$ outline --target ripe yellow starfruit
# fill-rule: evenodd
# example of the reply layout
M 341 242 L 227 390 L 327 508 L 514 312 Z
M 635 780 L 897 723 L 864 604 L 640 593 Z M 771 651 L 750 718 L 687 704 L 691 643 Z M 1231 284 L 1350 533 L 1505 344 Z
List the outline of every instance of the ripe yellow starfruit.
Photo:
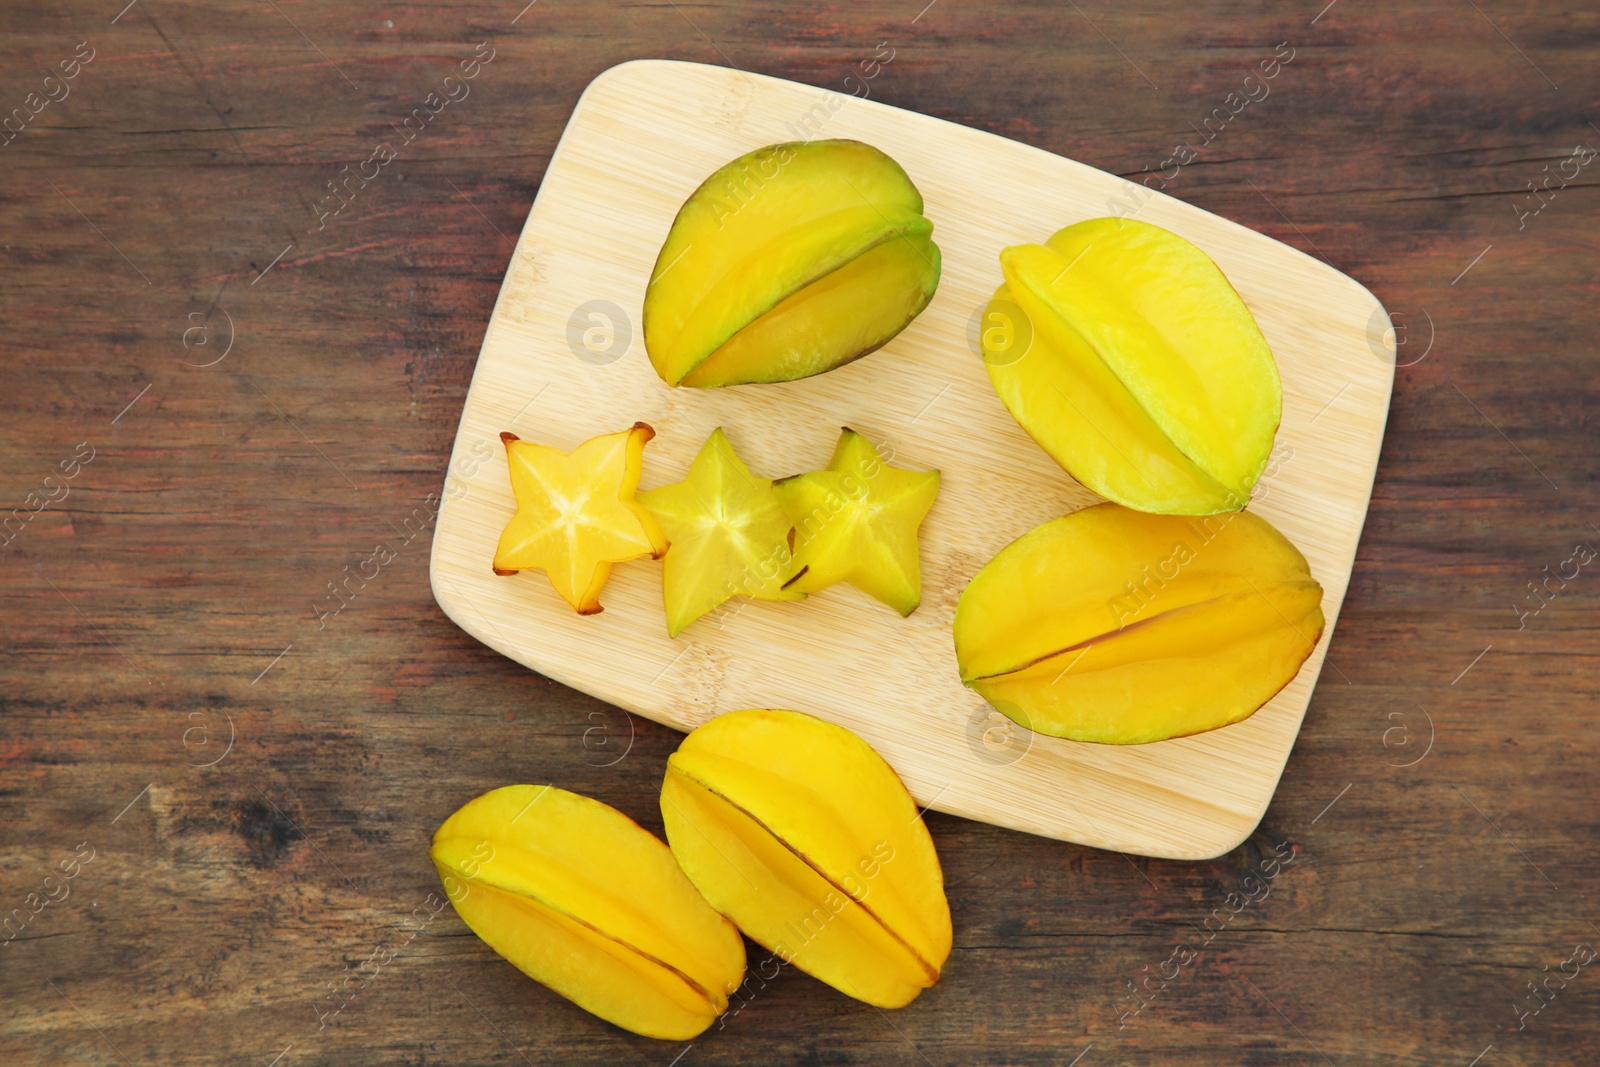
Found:
M 669 844 L 687 875 L 716 909 L 733 920 L 748 937 L 843 993 L 883 1008 L 901 1007 L 937 981 L 952 946 L 952 926 L 938 857 L 915 803 L 894 771 L 865 741 L 843 728 L 791 710 L 748 710 L 724 714 L 693 731 L 670 758 L 660 801 Z
M 1042 244 L 1007 247 L 1000 257 L 1005 280 L 985 310 L 980 337 L 987 371 L 1000 397 L 1019 423 L 1058 463 L 1090 490 L 1134 509 L 1165 514 L 1207 514 L 1243 509 L 1268 460 L 1281 413 L 1281 384 L 1275 360 L 1249 309 L 1215 263 L 1198 247 L 1168 230 L 1137 220 L 1099 217 L 1067 227 Z
M 550 786 L 516 785 L 497 789 L 473 800 L 451 815 L 435 833 L 429 852 L 458 915 L 490 947 L 524 973 L 597 1016 L 643 1036 L 682 1041 L 700 1034 L 727 1008 L 727 998 L 741 983 L 745 966 L 744 944 L 734 926 L 710 907 L 660 840 L 618 811 L 598 801 Z
M 659 558 L 669 546 L 654 517 L 634 498 L 641 472 L 643 446 L 655 436 L 652 428 L 641 421 L 630 429 L 589 439 L 569 454 L 552 447 L 518 439 L 514 433 L 502 433 L 517 510 L 501 535 L 492 566 L 496 574 L 509 575 L 525 569 L 543 569 L 560 595 L 581 615 L 602 611 L 598 598 L 614 564 L 648 555 Z
M 956 655 L 962 681 L 1030 730 L 1075 740 L 1119 744 L 1151 742 L 1213 729 L 1248 718 L 1294 677 L 1323 632 L 1322 591 L 1302 554 L 1272 524 L 1248 511 L 1198 518 L 1150 515 L 1107 502 L 1043 524 L 1006 546 L 975 575 L 959 599 L 953 625 Z

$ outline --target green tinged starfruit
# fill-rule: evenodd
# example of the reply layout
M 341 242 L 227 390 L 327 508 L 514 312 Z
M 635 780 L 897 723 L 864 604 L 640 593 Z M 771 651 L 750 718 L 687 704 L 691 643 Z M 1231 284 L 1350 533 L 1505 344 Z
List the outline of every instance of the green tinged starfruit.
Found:
M 775 481 L 774 490 L 795 527 L 798 571 L 785 588 L 809 594 L 843 580 L 907 616 L 920 604 L 921 576 L 917 533 L 939 490 L 939 471 L 912 471 L 889 466 L 866 437 L 844 427 L 828 468 Z
M 793 527 L 769 480 L 755 477 L 738 457 L 720 426 L 710 435 L 695 458 L 684 481 L 638 493 L 637 500 L 655 517 L 671 546 L 664 557 L 663 588 L 670 636 L 738 594 L 768 600 L 802 600 L 804 593 L 783 588 L 797 570 L 789 538 Z
M 940 276 L 940 255 L 919 192 L 896 161 L 871 146 L 849 139 L 774 144 L 745 154 L 716 171 L 691 195 L 677 214 L 653 270 L 644 301 L 644 337 L 651 364 L 668 385 L 713 386 L 794 380 L 827 371 L 880 348 L 916 317 L 933 296 Z

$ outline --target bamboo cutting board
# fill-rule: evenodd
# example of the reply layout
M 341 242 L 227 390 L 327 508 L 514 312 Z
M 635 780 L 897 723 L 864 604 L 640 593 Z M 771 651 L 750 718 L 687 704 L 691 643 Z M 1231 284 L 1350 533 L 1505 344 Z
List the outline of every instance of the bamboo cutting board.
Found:
M 477 639 L 548 677 L 683 731 L 731 709 L 776 707 L 807 711 L 855 730 L 893 764 L 921 805 L 1025 831 L 1137 854 L 1199 860 L 1231 850 L 1253 830 L 1266 809 L 1302 721 L 1347 587 L 1376 469 L 1393 377 L 1393 333 L 1377 299 L 1349 277 L 1285 245 L 1207 212 L 1062 157 L 930 117 L 800 84 L 703 64 L 640 60 L 607 70 L 586 89 L 554 155 L 509 266 L 464 407 L 436 527 L 431 586 L 445 613 Z M 1250 720 L 1206 734 L 1141 746 L 1100 746 L 1028 734 L 958 683 L 950 626 L 957 598 L 973 573 L 999 549 L 1039 523 L 1095 502 L 1022 431 L 993 392 L 976 346 L 977 316 L 1000 279 L 997 252 L 1089 217 L 1130 214 L 1187 236 L 1215 259 L 1252 309 L 1280 364 L 1285 396 L 1277 451 L 1251 505 L 1301 548 L 1326 591 L 1327 632 L 1295 680 Z M 515 509 L 499 432 L 566 448 L 643 420 L 659 432 L 646 450 L 642 489 L 679 481 L 707 435 L 720 425 L 756 474 L 774 478 L 825 467 L 842 424 L 891 449 L 893 466 L 942 471 L 942 489 L 922 529 L 923 603 L 908 620 L 843 584 L 796 603 L 735 602 L 667 638 L 659 566 L 647 560 L 616 566 L 596 616 L 578 617 L 538 571 L 497 578 L 489 566 L 499 534 Z M 705 390 L 668 388 L 651 370 L 640 334 L 643 293 L 659 249 L 684 198 L 719 165 L 763 144 L 818 137 L 862 139 L 897 159 L 922 192 L 944 260 L 939 290 L 927 310 L 880 352 L 802 382 Z

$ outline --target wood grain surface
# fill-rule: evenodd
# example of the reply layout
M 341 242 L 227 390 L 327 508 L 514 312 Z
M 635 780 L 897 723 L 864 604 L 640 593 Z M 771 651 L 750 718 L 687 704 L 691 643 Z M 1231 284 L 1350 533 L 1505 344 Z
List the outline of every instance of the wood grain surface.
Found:
M 737 708 L 791 708 L 826 717 L 866 738 L 897 770 L 921 806 L 1097 847 L 1166 858 L 1211 859 L 1240 845 L 1264 814 L 1306 710 L 1348 582 L 1376 469 L 1396 359 L 1386 312 L 1365 288 L 1311 256 L 1186 203 L 1023 144 L 877 103 L 714 65 L 653 61 L 623 64 L 600 75 L 581 97 L 513 254 L 465 402 L 433 541 L 431 587 L 445 613 L 484 643 L 557 681 L 682 731 Z M 1099 500 L 1064 473 L 1022 429 L 997 397 L 978 352 L 976 321 L 999 282 L 998 252 L 1108 211 L 1166 227 L 1199 244 L 1222 268 L 1257 318 L 1281 369 L 1285 412 L 1252 508 L 1302 549 L 1323 589 L 1327 629 L 1297 676 L 1253 717 L 1228 728 L 1143 746 L 1088 745 L 1021 730 L 959 682 L 950 628 L 959 596 L 981 564 L 1031 528 Z M 894 467 L 940 470 L 939 496 L 920 530 L 922 605 L 906 620 L 847 585 L 809 597 L 803 606 L 732 602 L 672 640 L 665 631 L 660 566 L 619 566 L 603 591 L 611 612 L 579 617 L 538 572 L 505 579 L 486 566 L 515 507 L 500 432 L 567 448 L 642 420 L 654 427 L 641 485 L 679 481 L 710 431 L 721 425 L 754 470 L 772 478 L 824 466 L 842 423 L 868 435 Z M 909 171 L 941 243 L 940 292 L 910 326 L 871 358 L 800 382 L 715 390 L 666 388 L 631 333 L 661 246 L 681 204 L 716 168 L 764 144 L 822 137 L 854 138 L 879 147 Z M 1199 545 L 1225 518 L 1190 535 Z
M 1509 3 L 937 3 L 397 5 L 143 1 L 8 7 L 0 15 L 0 314 L 3 318 L 0 797 L 0 1064 L 1003 1064 L 1584 1065 L 1600 1061 L 1600 978 L 1575 947 L 1597 946 L 1597 567 L 1594 354 L 1600 218 L 1595 197 L 1600 16 L 1591 5 Z M 1321 258 L 1368 287 L 1397 318 L 1400 361 L 1375 492 L 1340 623 L 1281 786 L 1258 831 L 1224 858 L 1200 862 L 1137 859 L 930 813 L 954 912 L 956 947 L 944 980 L 904 1010 L 881 1014 L 792 971 L 756 973 L 738 1010 L 691 1045 L 664 1045 L 605 1026 L 512 971 L 442 907 L 424 848 L 433 828 L 466 798 L 507 781 L 549 781 L 599 797 L 659 831 L 655 796 L 677 733 L 545 680 L 478 643 L 439 611 L 427 584 L 433 516 L 483 328 L 554 146 L 584 86 L 615 63 L 649 56 L 728 65 L 883 101 L 1021 141 L 1138 180 Z M 1281 46 L 1292 54 L 1264 97 L 1245 78 Z

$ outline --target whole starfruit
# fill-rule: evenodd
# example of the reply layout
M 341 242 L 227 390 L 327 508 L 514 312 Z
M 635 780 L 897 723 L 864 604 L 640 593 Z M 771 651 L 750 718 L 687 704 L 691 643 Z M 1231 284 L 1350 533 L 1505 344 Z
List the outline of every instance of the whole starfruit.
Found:
M 669 760 L 661 801 L 668 841 L 685 872 L 715 908 L 733 920 L 745 934 L 787 961 L 848 995 L 883 1008 L 903 1006 L 936 981 L 952 947 L 951 919 L 938 857 L 916 805 L 895 772 L 861 738 L 843 728 L 791 710 L 747 710 L 724 714 L 693 731 Z
M 602 1019 L 644 1036 L 681 1041 L 703 1032 L 727 1007 L 727 995 L 739 987 L 745 968 L 744 944 L 734 926 L 713 910 L 685 876 L 664 843 L 621 813 L 599 801 L 550 786 L 516 785 L 496 789 L 467 803 L 438 827 L 429 852 L 457 913 L 485 943 L 523 972 Z
M 1272 524 L 1248 511 L 1198 518 L 1150 515 L 1107 502 L 1043 524 L 1006 546 L 974 576 L 958 601 L 952 628 L 961 679 L 1001 711 L 1033 731 L 1080 741 L 1131 745 L 1192 734 L 1238 722 L 1254 713 L 1294 677 L 1323 632 L 1322 591 L 1302 554 Z
M 656 371 L 667 384 L 705 387 L 793 380 L 824 372 L 876 350 L 896 335 L 927 305 L 938 285 L 941 260 L 920 194 L 900 165 L 875 147 L 849 139 L 774 144 L 745 154 L 716 171 L 692 193 L 675 218 L 648 282 L 643 309 L 645 347 Z
M 1138 510 L 1166 514 L 1201 515 L 1243 509 L 1268 460 L 1281 413 L 1281 383 L 1274 358 L 1249 309 L 1215 263 L 1198 247 L 1168 230 L 1137 220 L 1099 217 L 1061 229 L 1045 243 L 1007 247 L 1000 256 L 1005 281 L 984 311 L 980 336 L 987 371 L 1000 397 L 1023 428 L 1078 481 L 1099 495 Z

